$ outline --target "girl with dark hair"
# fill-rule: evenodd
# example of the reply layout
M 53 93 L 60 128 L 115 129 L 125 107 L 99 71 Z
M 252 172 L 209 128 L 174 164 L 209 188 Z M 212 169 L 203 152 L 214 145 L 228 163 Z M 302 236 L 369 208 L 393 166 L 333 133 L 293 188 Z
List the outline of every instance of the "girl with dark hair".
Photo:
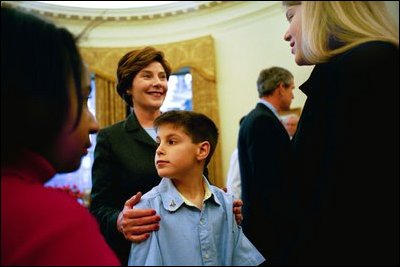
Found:
M 90 146 L 89 134 L 98 132 L 99 126 L 86 104 L 90 91 L 90 81 L 88 73 L 84 66 L 73 37 L 67 30 L 60 28 L 35 16 L 7 8 L 1 8 L 1 265 L 119 265 L 118 259 L 106 243 L 100 232 L 96 221 L 88 211 L 73 198 L 61 191 L 42 186 L 57 173 L 71 172 L 79 168 L 81 160 Z

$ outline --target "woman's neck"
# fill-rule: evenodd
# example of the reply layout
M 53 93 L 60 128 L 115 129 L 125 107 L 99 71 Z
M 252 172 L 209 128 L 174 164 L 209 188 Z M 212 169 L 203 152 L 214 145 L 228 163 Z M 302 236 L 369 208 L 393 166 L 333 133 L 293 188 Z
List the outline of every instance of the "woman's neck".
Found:
M 143 128 L 149 128 L 153 127 L 154 120 L 161 114 L 161 111 L 159 109 L 151 110 L 147 110 L 142 108 L 136 107 L 134 107 L 133 111 L 135 114 L 140 124 Z

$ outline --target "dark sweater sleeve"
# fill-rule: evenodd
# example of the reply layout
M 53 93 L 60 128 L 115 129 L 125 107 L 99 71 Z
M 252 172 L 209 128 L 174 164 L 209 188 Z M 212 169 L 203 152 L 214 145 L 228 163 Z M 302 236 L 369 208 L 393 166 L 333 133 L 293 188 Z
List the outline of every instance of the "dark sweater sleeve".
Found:
M 106 132 L 100 131 L 97 137 L 97 142 L 94 154 L 94 161 L 92 169 L 92 183 L 91 200 L 90 211 L 97 219 L 100 225 L 101 231 L 109 243 L 116 238 L 122 237 L 122 234 L 117 230 L 116 225 L 118 215 L 123 207 L 118 210 L 115 206 L 115 202 L 112 195 L 113 190 L 112 171 L 112 158 L 111 147 L 108 141 Z

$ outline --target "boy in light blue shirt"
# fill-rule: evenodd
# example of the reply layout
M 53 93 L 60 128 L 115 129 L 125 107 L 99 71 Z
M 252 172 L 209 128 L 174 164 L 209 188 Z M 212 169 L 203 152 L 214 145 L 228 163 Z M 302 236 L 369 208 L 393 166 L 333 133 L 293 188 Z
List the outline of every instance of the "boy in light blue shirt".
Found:
M 264 262 L 264 258 L 245 236 L 237 224 L 233 212 L 233 196 L 225 193 L 218 188 L 209 184 L 203 173 L 215 150 L 218 138 L 218 131 L 213 121 L 203 114 L 187 111 L 170 111 L 164 113 L 155 120 L 154 125 L 157 131 L 157 141 L 159 145 L 155 157 L 155 162 L 158 173 L 162 178 L 161 183 L 143 196 L 136 208 L 152 208 L 163 218 L 160 222 L 160 229 L 152 234 L 148 239 L 138 244 L 132 243 L 128 264 L 129 266 L 138 265 L 221 265 L 258 265 Z

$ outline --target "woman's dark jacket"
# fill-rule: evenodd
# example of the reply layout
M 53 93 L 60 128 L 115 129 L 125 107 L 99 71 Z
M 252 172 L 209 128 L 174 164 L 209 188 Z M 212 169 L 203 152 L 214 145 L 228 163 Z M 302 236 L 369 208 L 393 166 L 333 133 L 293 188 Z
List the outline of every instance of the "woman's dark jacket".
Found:
M 316 65 L 309 79 L 299 88 L 306 94 L 307 98 L 293 143 L 296 189 L 292 194 L 297 199 L 295 203 L 300 225 L 299 235 L 293 237 L 293 253 L 290 264 L 310 265 L 391 265 L 399 263 L 399 48 L 391 44 L 377 41 L 362 44 L 344 53 L 333 58 L 327 63 Z

